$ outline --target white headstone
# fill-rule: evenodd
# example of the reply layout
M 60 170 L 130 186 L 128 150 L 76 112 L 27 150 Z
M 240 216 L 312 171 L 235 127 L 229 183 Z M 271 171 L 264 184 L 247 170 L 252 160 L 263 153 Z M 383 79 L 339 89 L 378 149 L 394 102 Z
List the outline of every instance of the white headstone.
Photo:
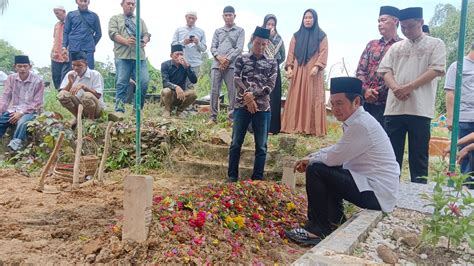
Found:
M 147 239 L 152 217 L 152 204 L 153 182 L 153 178 L 150 176 L 131 175 L 125 177 L 124 184 L 124 217 L 122 233 L 122 240 L 130 240 L 138 242 L 143 242 Z
M 294 168 L 292 167 L 288 167 L 284 166 L 283 169 L 282 183 L 286 185 L 292 189 L 295 189 L 296 183 L 296 176 L 294 172 Z

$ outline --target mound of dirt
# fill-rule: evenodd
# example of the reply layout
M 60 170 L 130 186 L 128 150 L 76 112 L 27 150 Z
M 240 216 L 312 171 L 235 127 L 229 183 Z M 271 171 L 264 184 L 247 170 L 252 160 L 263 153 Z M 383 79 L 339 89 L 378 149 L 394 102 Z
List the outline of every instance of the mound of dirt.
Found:
M 155 195 L 153 209 L 154 221 L 148 241 L 140 245 L 129 243 L 120 243 L 120 222 L 112 228 L 117 235 L 105 248 L 112 257 L 108 260 L 99 262 L 112 262 L 119 261 L 161 263 L 193 263 L 198 264 L 230 262 L 246 264 L 269 264 L 278 263 L 289 264 L 303 254 L 307 249 L 288 242 L 284 235 L 284 230 L 299 226 L 306 218 L 306 201 L 305 197 L 294 192 L 288 188 L 272 182 L 244 181 L 239 183 L 211 185 L 178 195 Z

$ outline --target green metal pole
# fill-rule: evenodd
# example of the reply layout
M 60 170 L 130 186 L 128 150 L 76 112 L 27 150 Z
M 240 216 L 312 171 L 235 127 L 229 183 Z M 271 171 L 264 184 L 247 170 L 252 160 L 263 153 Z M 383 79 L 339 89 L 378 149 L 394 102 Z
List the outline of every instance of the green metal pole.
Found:
M 458 44 L 457 70 L 456 74 L 455 93 L 453 111 L 453 115 L 452 128 L 450 158 L 449 171 L 454 173 L 456 165 L 456 159 L 458 136 L 459 129 L 458 126 L 459 122 L 460 100 L 461 96 L 462 74 L 463 70 L 464 50 L 465 36 L 468 4 L 468 0 L 463 0 L 462 3 L 460 25 Z M 453 186 L 453 182 L 449 182 L 448 185 Z
M 136 88 L 135 92 L 136 102 L 135 108 L 136 114 L 136 171 L 138 171 L 140 165 L 141 157 L 141 97 L 141 79 L 140 75 L 141 71 L 141 62 L 140 58 L 141 42 L 141 33 L 140 4 L 140 0 L 136 0 L 136 60 L 136 72 L 135 70 L 136 75 L 135 79 L 136 83 Z

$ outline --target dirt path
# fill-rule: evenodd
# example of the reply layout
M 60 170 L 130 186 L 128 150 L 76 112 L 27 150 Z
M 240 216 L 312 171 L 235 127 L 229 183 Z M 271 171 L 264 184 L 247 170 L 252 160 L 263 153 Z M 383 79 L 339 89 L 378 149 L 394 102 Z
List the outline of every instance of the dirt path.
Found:
M 0 170 L 0 264 L 5 263 L 66 264 L 84 262 L 85 253 L 84 249 L 91 248 L 91 240 L 99 241 L 106 235 L 112 233 L 111 225 L 121 218 L 123 191 L 121 183 L 115 183 L 104 186 L 93 186 L 76 191 L 71 191 L 68 184 L 62 181 L 47 180 L 46 185 L 54 186 L 61 190 L 61 194 L 46 194 L 33 191 L 37 180 L 17 174 L 14 170 Z M 196 188 L 196 180 L 187 178 L 161 174 L 158 179 L 155 174 L 154 193 L 185 192 Z M 114 172 L 110 179 L 118 180 L 129 173 L 126 171 Z M 217 180 L 199 181 L 199 185 L 206 185 Z

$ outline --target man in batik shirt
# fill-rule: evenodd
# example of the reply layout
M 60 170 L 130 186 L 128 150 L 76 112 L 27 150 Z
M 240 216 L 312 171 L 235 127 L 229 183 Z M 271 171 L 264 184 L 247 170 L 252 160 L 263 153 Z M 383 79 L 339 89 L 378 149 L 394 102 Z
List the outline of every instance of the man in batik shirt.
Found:
M 356 75 L 363 83 L 363 93 L 365 100 L 364 109 L 369 113 L 384 127 L 384 117 L 383 117 L 388 93 L 388 89 L 382 77 L 377 75 L 377 70 L 380 62 L 393 43 L 401 40 L 397 34 L 397 30 L 399 23 L 399 9 L 391 6 L 381 6 L 378 21 L 378 29 L 382 37 L 381 39 L 373 40 L 369 42 L 361 56 L 357 70 Z
M 254 33 L 253 45 L 250 53 L 237 57 L 235 64 L 234 79 L 235 85 L 237 89 L 232 138 L 232 142 L 229 151 L 229 159 L 228 182 L 236 182 L 239 178 L 239 164 L 241 148 L 250 122 L 252 122 L 255 142 L 255 157 L 252 180 L 262 180 L 264 171 L 267 149 L 267 142 L 271 116 L 270 111 L 270 94 L 275 86 L 277 75 L 277 61 L 266 57 L 264 53 L 270 34 L 270 30 L 261 27 L 257 27 Z

